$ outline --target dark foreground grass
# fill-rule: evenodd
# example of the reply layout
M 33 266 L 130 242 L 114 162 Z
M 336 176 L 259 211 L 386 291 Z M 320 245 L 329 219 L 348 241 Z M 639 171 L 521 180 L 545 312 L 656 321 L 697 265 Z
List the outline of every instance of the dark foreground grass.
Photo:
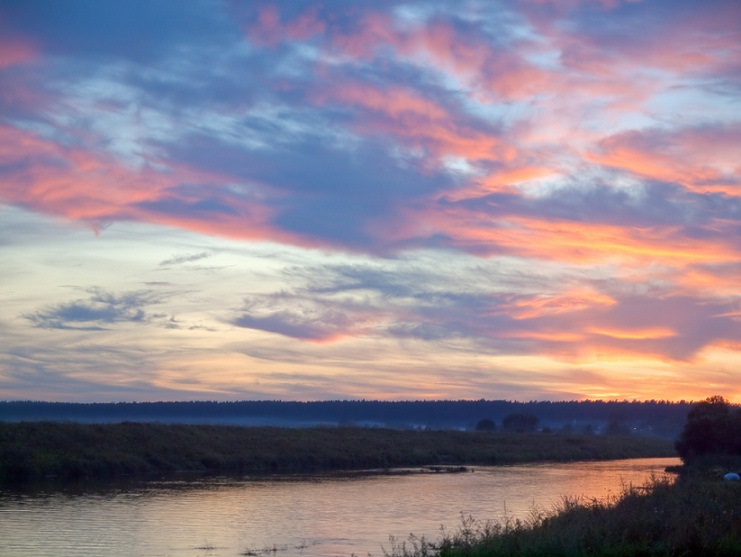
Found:
M 0 482 L 15 482 L 55 476 L 63 479 L 78 478 L 105 478 L 120 475 L 140 475 L 184 471 L 246 474 L 286 473 L 441 465 L 491 465 L 546 461 L 602 460 L 644 457 L 674 456 L 673 444 L 656 438 L 543 434 L 518 434 L 498 432 L 420 431 L 365 428 L 311 428 L 307 429 L 192 425 L 171 425 L 147 423 L 91 424 L 36 422 L 0 423 Z
M 679 479 L 674 483 L 669 480 L 654 480 L 643 488 L 627 487 L 619 498 L 606 501 L 578 501 L 566 498 L 554 514 L 535 510 L 527 520 L 509 520 L 481 523 L 465 517 L 458 530 L 452 534 L 442 533 L 440 539 L 434 542 L 413 537 L 402 542 L 392 540 L 391 557 L 492 557 L 496 556 L 615 557 L 642 556 L 648 557 L 735 556 L 741 555 L 741 484 L 737 482 L 724 482 L 718 478 L 693 476 Z

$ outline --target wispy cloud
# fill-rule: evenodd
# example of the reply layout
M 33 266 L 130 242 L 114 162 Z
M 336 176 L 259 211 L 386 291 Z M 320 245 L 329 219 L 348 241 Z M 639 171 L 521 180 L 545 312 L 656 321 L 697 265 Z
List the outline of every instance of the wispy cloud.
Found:
M 189 263 L 201 260 L 209 257 L 211 255 L 207 252 L 201 252 L 197 253 L 188 255 L 178 255 L 162 261 L 158 264 L 161 266 L 180 265 L 180 264 Z
M 144 310 L 149 306 L 159 303 L 160 296 L 151 291 L 141 291 L 116 294 L 99 289 L 91 289 L 89 297 L 61 303 L 23 316 L 37 327 L 55 329 L 101 330 L 120 322 L 143 323 L 148 322 L 153 317 Z
M 741 322 L 734 310 L 739 304 L 732 296 L 711 300 L 699 293 L 692 296 L 673 294 L 671 287 L 663 286 L 627 288 L 615 281 L 592 280 L 590 286 L 540 285 L 534 293 L 524 294 L 521 286 L 503 276 L 492 276 L 491 270 L 467 268 L 469 275 L 462 282 L 455 274 L 431 269 L 401 272 L 392 268 L 381 270 L 356 265 L 315 269 L 301 289 L 271 293 L 248 300 L 233 324 L 312 342 L 335 342 L 347 338 L 414 338 L 435 343 L 461 338 L 471 339 L 483 353 L 550 354 L 578 361 L 597 352 L 654 357 L 663 360 L 691 360 L 707 346 L 732 343 L 741 335 Z

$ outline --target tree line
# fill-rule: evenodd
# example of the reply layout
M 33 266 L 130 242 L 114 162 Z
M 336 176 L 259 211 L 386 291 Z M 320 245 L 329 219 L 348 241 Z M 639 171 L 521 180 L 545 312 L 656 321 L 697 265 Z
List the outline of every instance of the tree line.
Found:
M 474 429 L 479 420 L 490 420 L 497 427 L 508 429 L 504 421 L 509 415 L 535 416 L 539 428 L 573 428 L 579 432 L 589 427 L 625 433 L 636 430 L 674 439 L 678 435 L 693 403 L 685 401 L 533 401 L 481 400 L 399 401 L 359 400 L 307 401 L 239 401 L 229 402 L 207 401 L 88 403 L 43 402 L 39 401 L 0 401 L 0 421 L 44 420 L 93 422 L 152 421 L 195 423 L 232 423 L 290 425 L 313 425 L 318 423 L 393 427 Z M 532 429 L 527 426 L 517 425 L 513 429 Z

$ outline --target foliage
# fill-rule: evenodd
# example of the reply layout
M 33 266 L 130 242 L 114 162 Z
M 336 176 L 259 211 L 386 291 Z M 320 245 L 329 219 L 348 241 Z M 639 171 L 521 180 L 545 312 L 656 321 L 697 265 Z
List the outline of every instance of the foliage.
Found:
M 684 462 L 690 464 L 710 455 L 741 455 L 741 409 L 732 407 L 727 400 L 720 396 L 713 396 L 693 406 L 688 414 L 687 421 L 681 434 L 676 444 L 677 451 Z

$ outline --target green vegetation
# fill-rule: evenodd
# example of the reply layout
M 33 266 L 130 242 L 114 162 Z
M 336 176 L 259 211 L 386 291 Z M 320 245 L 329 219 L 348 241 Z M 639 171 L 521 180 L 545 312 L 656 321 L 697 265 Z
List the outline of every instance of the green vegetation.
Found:
M 638 457 L 671 456 L 676 454 L 670 442 L 655 438 L 632 436 L 582 436 L 565 434 L 402 430 L 363 428 L 311 428 L 307 429 L 192 425 L 169 425 L 149 423 L 89 424 L 45 422 L 0 423 L 0 478 L 8 483 L 54 476 L 62 478 L 103 478 L 116 476 L 188 471 L 244 474 L 285 473 L 442 465 L 488 465 L 546 461 L 603 460 Z
M 577 501 L 565 498 L 555 514 L 535 509 L 527 520 L 507 519 L 500 522 L 479 523 L 465 516 L 457 532 L 450 534 L 443 532 L 436 542 L 412 536 L 403 542 L 392 540 L 391 556 L 396 557 L 497 557 L 551 556 L 558 557 L 687 556 L 702 555 L 725 556 L 741 554 L 741 483 L 724 482 L 718 478 L 692 477 L 682 478 L 675 483 L 667 480 L 655 480 L 643 488 L 627 487 L 619 499 L 606 501 Z

